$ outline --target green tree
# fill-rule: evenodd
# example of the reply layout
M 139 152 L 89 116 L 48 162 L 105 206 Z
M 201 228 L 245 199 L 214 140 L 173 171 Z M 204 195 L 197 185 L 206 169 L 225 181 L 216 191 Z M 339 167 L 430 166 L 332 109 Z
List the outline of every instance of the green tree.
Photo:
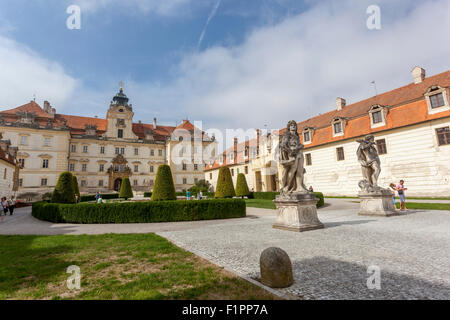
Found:
M 128 177 L 124 177 L 126 178 L 123 178 L 119 194 L 119 198 L 130 199 L 128 198 L 133 198 L 133 192 L 131 186 L 130 181 Z
M 241 174 L 238 174 L 236 185 L 236 196 L 241 197 L 249 196 L 250 194 L 250 193 L 246 179 L 244 174 L 243 173 L 239 173 Z
M 72 180 L 73 184 L 74 194 L 77 195 L 79 200 L 80 200 L 80 193 L 78 183 L 77 177 L 74 175 L 72 175 Z
M 72 173 L 68 172 L 62 172 L 60 175 L 52 196 L 51 202 L 55 203 L 59 203 L 68 204 L 75 203 L 75 193 L 73 185 L 73 177 Z
M 218 177 L 216 190 L 215 194 L 215 198 L 231 198 L 235 196 L 235 191 L 230 171 L 231 170 L 227 167 L 224 167 L 220 168 Z
M 170 167 L 170 166 L 166 165 L 162 165 L 158 167 L 154 190 L 153 188 L 152 200 L 155 201 L 176 200 L 175 188 Z

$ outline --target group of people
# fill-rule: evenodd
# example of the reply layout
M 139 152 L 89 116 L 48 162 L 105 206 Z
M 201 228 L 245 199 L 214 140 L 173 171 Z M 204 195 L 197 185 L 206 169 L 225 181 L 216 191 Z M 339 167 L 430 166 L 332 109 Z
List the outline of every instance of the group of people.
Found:
M 188 200 L 194 199 L 194 197 L 191 197 L 191 192 L 189 191 L 187 191 L 186 194 L 187 201 Z M 203 192 L 201 190 L 197 195 L 197 199 L 200 200 L 202 200 L 203 196 Z
M 14 196 L 13 196 L 9 199 L 8 199 L 5 197 L 1 198 L 0 205 L 0 221 L 2 222 L 4 221 L 4 217 L 8 214 L 8 211 L 10 215 L 13 215 L 15 207 L 15 203 L 16 204 Z
M 390 188 L 393 190 L 392 200 L 395 210 L 404 210 L 407 211 L 406 204 L 405 192 L 407 189 L 404 185 L 404 180 L 400 180 L 399 184 L 397 186 L 393 183 L 390 184 Z M 400 199 L 400 207 L 401 208 L 397 209 L 395 191 L 398 195 Z

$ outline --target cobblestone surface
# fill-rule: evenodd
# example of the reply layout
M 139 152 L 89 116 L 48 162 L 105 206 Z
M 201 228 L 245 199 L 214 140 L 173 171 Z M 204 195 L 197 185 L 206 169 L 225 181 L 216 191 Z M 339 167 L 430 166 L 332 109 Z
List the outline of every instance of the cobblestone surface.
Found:
M 278 290 L 283 294 L 293 294 L 299 298 L 308 299 L 450 299 L 450 211 L 410 211 L 405 215 L 387 218 L 357 216 L 357 208 L 353 208 L 334 210 L 330 208 L 319 212 L 319 217 L 325 225 L 325 229 L 300 233 L 278 230 L 271 227 L 275 217 L 275 211 L 248 208 L 249 213 L 254 215 L 242 220 L 224 221 L 220 224 L 205 226 L 201 229 L 190 229 L 158 233 L 186 249 L 200 254 L 215 263 L 248 277 L 259 278 L 259 256 L 264 249 L 271 246 L 280 247 L 288 253 L 293 264 L 295 283 L 290 288 Z M 378 266 L 381 271 L 381 290 L 367 288 L 367 279 L 373 274 L 368 272 L 368 266 Z

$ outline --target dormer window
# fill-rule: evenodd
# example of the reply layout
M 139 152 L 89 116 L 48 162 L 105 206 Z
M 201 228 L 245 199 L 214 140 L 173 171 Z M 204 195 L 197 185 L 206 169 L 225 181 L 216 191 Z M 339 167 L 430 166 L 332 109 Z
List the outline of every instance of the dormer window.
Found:
M 340 122 L 336 122 L 338 123 L 334 123 L 334 133 L 337 134 L 342 133 L 342 123 Z
M 337 117 L 339 118 L 335 118 L 332 122 L 333 137 L 343 136 L 344 135 L 345 127 L 345 119 L 343 118 Z
M 379 105 L 373 105 L 369 111 L 369 115 L 371 124 L 371 128 L 375 128 L 383 126 L 387 125 L 386 124 L 387 107 Z
M 450 110 L 450 108 L 448 98 L 448 94 L 446 89 L 442 87 L 438 86 L 433 86 L 429 88 L 425 94 L 426 102 L 427 100 L 428 110 L 429 114 L 432 114 L 444 111 Z
M 303 130 L 303 144 L 308 144 L 312 143 L 312 141 L 314 133 L 314 128 L 310 127 L 308 127 Z

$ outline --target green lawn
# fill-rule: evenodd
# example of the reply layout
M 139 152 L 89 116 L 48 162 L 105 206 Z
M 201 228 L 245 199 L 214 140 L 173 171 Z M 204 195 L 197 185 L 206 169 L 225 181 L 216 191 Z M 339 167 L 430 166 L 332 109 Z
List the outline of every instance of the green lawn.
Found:
M 272 200 L 262 199 L 245 199 L 247 207 L 263 208 L 268 209 L 276 209 L 276 207 Z
M 448 203 L 422 203 L 406 202 L 406 207 L 409 209 L 414 209 L 433 210 L 450 210 L 450 204 Z M 400 204 L 398 201 L 397 203 L 397 207 L 399 210 L 400 206 Z M 358 203 L 359 203 L 359 201 L 353 201 L 351 202 Z
M 0 300 L 13 299 L 192 299 L 274 299 L 275 297 L 263 289 L 235 276 L 212 264 L 194 255 L 175 246 L 165 239 L 154 234 L 144 234 L 116 235 L 110 234 L 95 236 L 71 236 L 67 235 L 55 236 L 0 236 Z M 68 290 L 66 282 L 70 274 L 66 273 L 67 267 L 75 264 L 81 268 L 81 290 Z
M 417 200 L 450 200 L 450 197 L 408 197 L 408 199 Z M 323 196 L 326 198 L 347 199 L 358 199 L 358 197 L 342 196 Z

